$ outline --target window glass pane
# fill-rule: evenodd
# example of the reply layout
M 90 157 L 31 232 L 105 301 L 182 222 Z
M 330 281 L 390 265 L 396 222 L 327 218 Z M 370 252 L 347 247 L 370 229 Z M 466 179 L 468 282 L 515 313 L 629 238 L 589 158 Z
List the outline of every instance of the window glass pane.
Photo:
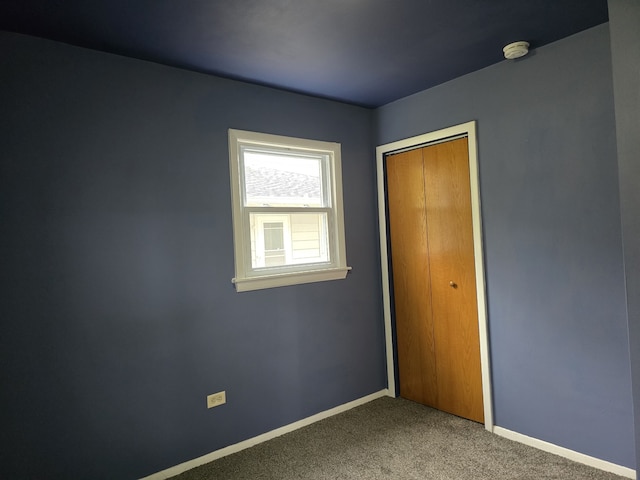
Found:
M 291 265 L 325 263 L 330 261 L 328 227 L 327 228 L 328 216 L 327 212 L 311 213 L 250 213 L 252 268 L 259 268 L 282 265 L 286 266 Z
M 284 250 L 284 244 L 283 223 L 279 222 L 275 222 L 271 223 L 264 223 L 264 230 L 265 250 L 271 251 L 274 250 Z
M 244 149 L 243 160 L 245 187 L 245 206 L 265 206 L 278 207 L 282 206 L 311 207 L 324 207 L 322 169 L 323 157 L 298 156 L 268 152 L 253 151 Z
M 282 222 L 264 222 L 264 251 L 265 267 L 284 265 L 286 264 L 286 258 L 284 244 L 284 226 Z

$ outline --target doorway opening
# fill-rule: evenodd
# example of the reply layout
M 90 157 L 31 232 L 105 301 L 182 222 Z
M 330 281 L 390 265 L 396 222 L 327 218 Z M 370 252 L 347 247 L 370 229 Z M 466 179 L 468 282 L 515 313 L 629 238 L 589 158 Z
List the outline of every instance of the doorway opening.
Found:
M 472 243 L 475 272 L 477 317 L 483 416 L 485 428 L 492 431 L 493 423 L 488 338 L 488 332 L 482 238 L 478 169 L 476 122 L 469 122 L 463 124 L 383 145 L 377 147 L 378 199 L 383 293 L 383 301 L 386 341 L 388 386 L 390 395 L 397 396 L 397 360 L 398 356 L 397 345 L 394 341 L 394 327 L 392 323 L 392 308 L 391 297 L 393 276 L 390 272 L 390 253 L 388 187 L 386 180 L 386 169 L 388 157 L 402 153 L 466 137 L 469 173 L 469 191 L 471 203 Z

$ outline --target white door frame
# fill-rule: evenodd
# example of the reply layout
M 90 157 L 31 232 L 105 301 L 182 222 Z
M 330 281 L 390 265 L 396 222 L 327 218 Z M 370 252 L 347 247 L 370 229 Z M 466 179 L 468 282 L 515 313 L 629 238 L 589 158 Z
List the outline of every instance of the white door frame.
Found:
M 476 121 L 466 123 L 379 146 L 376 149 L 377 165 L 378 199 L 384 317 L 387 360 L 388 389 L 391 396 L 397 397 L 395 375 L 395 356 L 391 318 L 390 285 L 386 212 L 386 194 L 384 169 L 385 155 L 457 138 L 467 136 L 470 179 L 476 282 L 482 383 L 485 429 L 493 431 L 492 395 L 490 369 L 484 264 L 479 186 Z

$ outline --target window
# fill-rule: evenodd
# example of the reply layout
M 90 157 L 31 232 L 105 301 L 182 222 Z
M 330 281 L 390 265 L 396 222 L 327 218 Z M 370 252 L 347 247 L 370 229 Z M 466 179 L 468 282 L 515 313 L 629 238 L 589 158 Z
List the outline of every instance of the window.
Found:
M 233 281 L 238 292 L 243 291 L 344 278 L 350 268 L 346 266 L 342 196 L 340 144 L 257 133 L 229 129 L 229 141 L 236 275 Z

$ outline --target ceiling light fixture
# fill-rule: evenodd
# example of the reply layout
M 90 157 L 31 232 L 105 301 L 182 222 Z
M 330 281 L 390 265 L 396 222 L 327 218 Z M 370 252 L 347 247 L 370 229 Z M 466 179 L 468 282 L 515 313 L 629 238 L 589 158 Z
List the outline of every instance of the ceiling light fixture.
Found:
M 516 59 L 522 57 L 528 53 L 529 43 L 525 41 L 518 41 L 506 45 L 503 49 L 504 55 L 506 59 Z

